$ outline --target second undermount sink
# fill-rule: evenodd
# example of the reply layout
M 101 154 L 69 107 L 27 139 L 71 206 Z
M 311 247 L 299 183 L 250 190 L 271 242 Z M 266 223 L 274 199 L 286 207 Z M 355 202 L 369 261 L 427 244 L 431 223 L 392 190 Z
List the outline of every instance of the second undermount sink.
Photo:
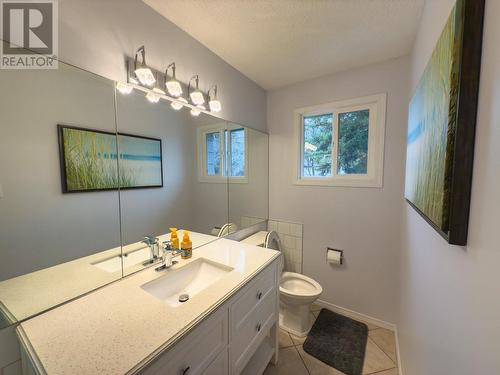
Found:
M 220 279 L 225 275 L 233 270 L 233 268 L 204 258 L 199 258 L 180 268 L 173 270 L 166 270 L 167 274 L 159 278 L 142 285 L 141 288 L 150 294 L 173 307 L 180 306 L 183 302 L 178 301 L 180 296 L 185 294 L 190 299 Z

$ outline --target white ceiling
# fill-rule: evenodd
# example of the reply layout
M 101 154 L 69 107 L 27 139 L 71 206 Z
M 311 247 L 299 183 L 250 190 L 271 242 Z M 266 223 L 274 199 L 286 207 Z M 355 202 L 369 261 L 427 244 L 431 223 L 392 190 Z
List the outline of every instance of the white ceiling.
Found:
M 424 0 L 142 0 L 154 9 L 207 47 L 231 65 L 266 89 L 272 89 L 337 72 L 402 56 L 410 52 L 418 27 Z

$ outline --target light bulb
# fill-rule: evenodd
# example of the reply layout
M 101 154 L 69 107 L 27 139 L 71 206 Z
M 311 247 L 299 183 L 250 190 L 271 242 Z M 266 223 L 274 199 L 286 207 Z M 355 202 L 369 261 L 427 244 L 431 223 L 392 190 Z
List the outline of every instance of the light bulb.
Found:
M 172 79 L 168 81 L 167 80 L 166 85 L 167 89 L 170 95 L 174 97 L 178 97 L 183 94 L 182 93 L 183 91 L 180 82 L 175 79 Z
M 121 93 L 125 95 L 129 94 L 132 92 L 133 88 L 132 86 L 126 83 L 118 82 L 116 86 L 117 90 Z
M 185 98 L 181 97 L 176 100 L 171 102 L 171 107 L 175 110 L 180 110 L 183 106 L 183 104 L 182 103 L 188 103 L 188 102 Z M 181 103 L 178 102 L 183 102 Z
M 209 101 L 209 107 L 211 112 L 220 112 L 221 110 L 221 104 L 219 100 L 217 99 L 213 99 Z
M 150 68 L 145 67 L 141 67 L 137 69 L 136 68 L 135 73 L 141 84 L 145 85 L 146 86 L 152 86 L 156 81 L 155 77 Z
M 194 105 L 200 105 L 204 103 L 205 101 L 203 93 L 199 90 L 197 89 L 190 93 L 190 97 Z
M 191 115 L 196 117 L 200 115 L 201 111 L 201 110 L 205 110 L 205 108 L 202 104 L 196 106 L 196 107 L 191 109 Z
M 153 91 L 149 91 L 146 96 L 147 100 L 152 103 L 158 103 L 160 99 L 160 95 L 157 93 Z

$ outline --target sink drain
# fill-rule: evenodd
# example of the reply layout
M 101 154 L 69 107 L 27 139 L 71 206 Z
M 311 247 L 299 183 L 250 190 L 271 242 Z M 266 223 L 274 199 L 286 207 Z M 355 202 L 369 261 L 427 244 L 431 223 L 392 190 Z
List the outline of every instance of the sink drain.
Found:
M 182 303 L 188 301 L 189 299 L 189 295 L 187 294 L 181 294 L 179 297 L 178 301 Z

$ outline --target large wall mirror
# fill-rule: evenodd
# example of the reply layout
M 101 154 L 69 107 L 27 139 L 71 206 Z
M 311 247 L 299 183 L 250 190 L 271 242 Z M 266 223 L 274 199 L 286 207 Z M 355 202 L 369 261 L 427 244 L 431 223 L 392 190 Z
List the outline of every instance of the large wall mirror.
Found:
M 146 238 L 168 241 L 170 228 L 176 227 L 181 238 L 184 230 L 190 231 L 194 248 L 266 221 L 268 212 L 268 134 L 203 113 L 194 117 L 186 109 L 174 110 L 168 101 L 149 103 L 143 92 L 135 90 L 126 96 L 115 90 L 115 82 L 61 62 L 57 70 L 24 70 L 0 71 L 0 211 L 0 329 L 38 314 L 151 265 L 152 248 Z

